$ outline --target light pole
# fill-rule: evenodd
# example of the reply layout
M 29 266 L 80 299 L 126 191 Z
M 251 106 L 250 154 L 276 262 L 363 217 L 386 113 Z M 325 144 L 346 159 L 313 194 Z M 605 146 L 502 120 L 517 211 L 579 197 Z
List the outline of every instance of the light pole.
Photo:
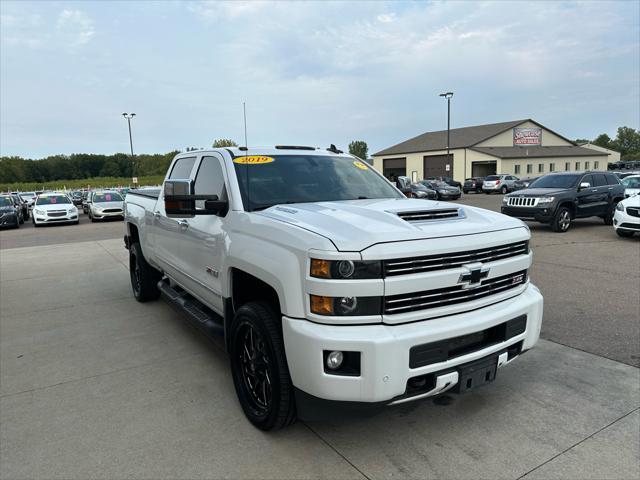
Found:
M 450 139 L 450 101 L 453 95 L 453 92 L 445 92 L 447 93 L 442 93 L 438 95 L 447 99 L 447 113 L 448 111 L 447 120 L 447 162 L 449 161 Z
M 132 176 L 136 175 L 135 174 L 134 169 L 134 156 L 132 142 L 131 123 L 130 123 L 132 118 L 137 114 L 133 113 L 126 113 L 126 112 L 121 115 L 126 118 L 128 122 L 128 126 L 130 142 L 131 159 L 132 171 Z

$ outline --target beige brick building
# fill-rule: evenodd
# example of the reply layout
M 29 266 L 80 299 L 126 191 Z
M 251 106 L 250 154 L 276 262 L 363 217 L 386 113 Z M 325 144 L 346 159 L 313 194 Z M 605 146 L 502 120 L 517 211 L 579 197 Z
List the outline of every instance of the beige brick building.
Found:
M 432 176 L 450 176 L 459 181 L 474 176 L 486 176 L 492 174 L 511 174 L 521 177 L 532 177 L 555 171 L 566 171 L 606 169 L 613 152 L 583 147 L 531 119 L 451 129 L 450 134 L 450 155 L 446 155 L 447 131 L 428 132 L 373 154 L 373 166 L 387 177 L 405 175 L 417 180 Z

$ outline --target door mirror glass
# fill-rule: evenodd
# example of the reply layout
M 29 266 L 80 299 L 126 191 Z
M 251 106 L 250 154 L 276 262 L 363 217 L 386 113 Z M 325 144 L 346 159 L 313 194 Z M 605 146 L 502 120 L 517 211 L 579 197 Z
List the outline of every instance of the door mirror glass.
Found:
M 582 191 L 582 189 L 586 189 L 591 187 L 591 184 L 588 182 L 581 182 L 579 187 Z

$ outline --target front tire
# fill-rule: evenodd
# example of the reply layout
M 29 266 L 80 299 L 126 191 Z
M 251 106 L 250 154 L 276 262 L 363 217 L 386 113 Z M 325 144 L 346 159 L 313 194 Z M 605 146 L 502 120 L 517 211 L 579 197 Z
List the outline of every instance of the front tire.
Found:
M 144 257 L 139 243 L 134 243 L 130 246 L 129 253 L 129 266 L 131 283 L 134 296 L 138 302 L 145 302 L 157 299 L 161 293 L 157 286 L 162 277 L 161 273 L 147 263 Z
M 634 232 L 629 231 L 625 231 L 618 229 L 616 229 L 616 234 L 621 237 L 625 238 L 629 238 L 632 237 Z
M 555 214 L 551 224 L 551 229 L 555 232 L 562 233 L 567 232 L 571 224 L 571 213 L 569 208 L 561 206 L 558 209 Z
M 238 399 L 248 420 L 259 429 L 267 431 L 280 429 L 289 425 L 295 421 L 296 415 L 294 392 L 287 364 L 282 335 L 280 319 L 268 304 L 260 302 L 251 302 L 242 306 L 235 314 L 230 333 L 230 362 L 235 387 Z

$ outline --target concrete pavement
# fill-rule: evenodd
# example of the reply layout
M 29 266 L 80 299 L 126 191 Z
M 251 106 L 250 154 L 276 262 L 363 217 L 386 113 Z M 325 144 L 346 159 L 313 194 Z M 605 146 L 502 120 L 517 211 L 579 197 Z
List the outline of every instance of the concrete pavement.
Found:
M 0 250 L 0 478 L 394 478 L 639 478 L 640 376 L 638 368 L 545 340 L 517 361 L 500 371 L 494 384 L 462 396 L 447 397 L 449 402 L 417 401 L 389 410 L 374 418 L 336 423 L 296 423 L 292 428 L 269 435 L 257 430 L 246 421 L 237 402 L 225 354 L 188 327 L 179 314 L 161 301 L 137 304 L 130 292 L 126 256 L 121 239 Z M 545 323 L 562 324 L 566 313 L 547 292 Z M 584 295 L 584 314 L 594 321 L 600 298 Z M 581 255 L 561 251 L 569 248 L 561 241 L 557 246 L 565 263 L 576 269 Z M 549 274 L 543 257 L 533 279 L 541 286 Z M 566 284 L 569 292 L 581 275 L 573 274 Z

